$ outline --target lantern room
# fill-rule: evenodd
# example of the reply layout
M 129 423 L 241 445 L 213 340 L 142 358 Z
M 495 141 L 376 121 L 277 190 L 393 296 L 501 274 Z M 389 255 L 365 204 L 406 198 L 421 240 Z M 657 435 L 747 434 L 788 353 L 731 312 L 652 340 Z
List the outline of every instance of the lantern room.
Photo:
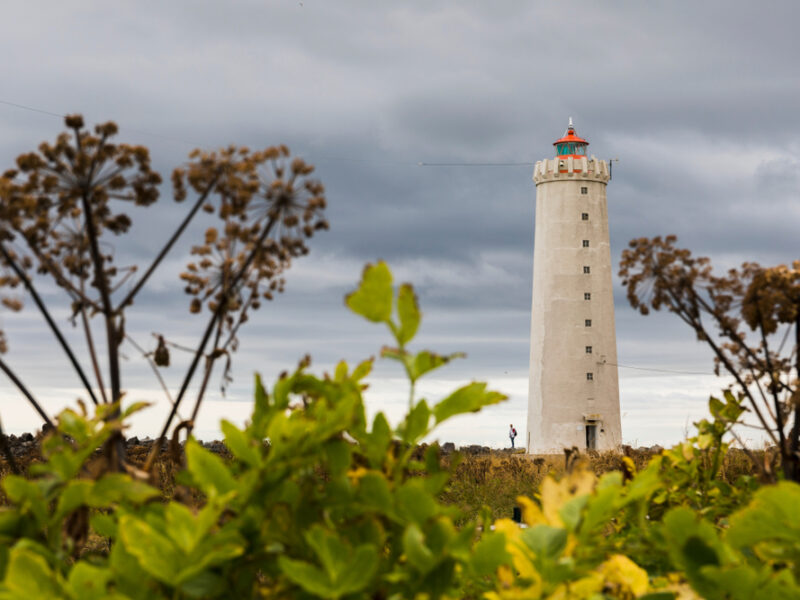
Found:
M 564 136 L 552 144 L 556 147 L 558 158 L 567 157 L 580 158 L 586 156 L 586 149 L 589 143 L 575 134 L 575 129 L 573 125 L 572 118 L 570 118 L 568 128 Z

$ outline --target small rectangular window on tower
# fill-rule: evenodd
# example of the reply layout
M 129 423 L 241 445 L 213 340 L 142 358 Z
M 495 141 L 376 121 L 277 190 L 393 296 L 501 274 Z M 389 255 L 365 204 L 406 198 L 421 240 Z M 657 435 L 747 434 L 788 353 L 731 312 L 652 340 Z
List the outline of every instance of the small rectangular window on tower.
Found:
M 588 248 L 590 245 L 589 240 L 582 240 L 582 245 L 584 248 Z
M 587 213 L 582 213 L 581 217 L 583 221 L 588 221 L 589 219 L 589 214 Z
M 584 294 L 584 300 L 591 300 L 591 293 L 587 293 L 589 292 L 585 293 Z
M 583 195 L 587 195 L 588 193 L 588 187 L 581 187 L 581 194 Z
M 585 327 L 591 327 L 592 325 L 592 323 L 591 319 L 585 319 Z
M 593 373 L 591 372 L 587 372 L 586 375 L 586 380 L 589 381 L 593 381 Z
M 592 346 L 585 346 L 585 353 L 588 354 L 592 354 Z
M 585 274 L 589 274 L 590 272 L 590 266 L 584 266 L 583 269 L 583 273 Z

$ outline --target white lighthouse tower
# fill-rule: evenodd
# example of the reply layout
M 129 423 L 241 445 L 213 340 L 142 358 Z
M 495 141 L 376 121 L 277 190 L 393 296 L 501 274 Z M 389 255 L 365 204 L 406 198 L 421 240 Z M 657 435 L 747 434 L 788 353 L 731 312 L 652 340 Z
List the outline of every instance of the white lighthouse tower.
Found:
M 571 118 L 566 134 L 554 143 L 557 157 L 536 162 L 533 177 L 536 187 L 536 204 L 529 390 L 527 451 L 536 454 L 561 453 L 564 447 L 604 450 L 618 448 L 621 443 L 621 430 L 615 328 L 606 190 L 610 175 L 608 163 L 586 155 L 587 141 L 577 136 Z

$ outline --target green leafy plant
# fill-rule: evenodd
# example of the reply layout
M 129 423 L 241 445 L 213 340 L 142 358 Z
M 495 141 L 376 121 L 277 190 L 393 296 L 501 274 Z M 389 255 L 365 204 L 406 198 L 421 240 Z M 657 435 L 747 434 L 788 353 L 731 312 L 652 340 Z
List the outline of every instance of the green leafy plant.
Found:
M 381 412 L 368 424 L 363 399 L 372 359 L 352 367 L 341 361 L 331 374 L 313 375 L 307 358 L 267 390 L 256 375 L 253 414 L 244 428 L 224 420 L 221 425 L 230 459 L 220 457 L 190 438 L 185 445 L 185 468 L 178 473 L 169 497 L 147 483 L 148 471 L 111 472 L 103 446 L 142 405 L 97 407 L 95 415 L 65 409 L 42 445 L 43 462 L 31 466 L 29 478 L 8 474 L 1 483 L 8 504 L 0 510 L 0 598 L 104 598 L 153 600 L 160 598 L 454 598 L 578 600 L 703 598 L 733 600 L 798 597 L 800 569 L 800 486 L 790 481 L 759 488 L 754 478 L 725 482 L 718 477 L 728 428 L 737 421 L 742 407 L 732 394 L 710 401 L 710 418 L 697 423 L 697 435 L 654 458 L 638 472 L 630 457 L 622 458 L 624 469 L 597 476 L 578 458 L 561 478 L 551 476 L 518 500 L 525 524 L 491 518 L 487 509 L 476 519 L 465 519 L 458 506 L 442 502 L 457 461 L 442 461 L 435 443 L 421 453 L 419 443 L 448 418 L 500 402 L 506 397 L 477 382 L 468 383 L 437 402 L 414 398 L 407 416 L 393 428 Z M 404 284 L 395 292 L 387 265 L 367 265 L 359 288 L 347 298 L 348 306 L 371 321 L 386 323 L 397 345 L 384 356 L 403 363 L 411 387 L 422 372 L 408 366 L 424 353 L 408 350 L 421 319 L 412 286 Z
M 430 447 L 422 462 L 412 459 L 416 444 L 447 418 L 501 401 L 506 397 L 478 383 L 467 384 L 431 407 L 422 399 L 394 429 L 381 412 L 367 425 L 362 394 L 373 361 L 364 361 L 352 369 L 342 361 L 330 376 L 311 375 L 307 359 L 292 373 L 280 378 L 269 393 L 256 376 L 254 412 L 245 429 L 223 420 L 222 427 L 233 460 L 226 461 L 190 439 L 186 445 L 186 466 L 173 499 L 157 499 L 158 491 L 125 475 L 103 475 L 96 479 L 87 478 L 90 458 L 121 420 L 106 421 L 103 413 L 91 418 L 68 411 L 60 415 L 58 429 L 46 443 L 59 446 L 30 480 L 7 476 L 3 485 L 12 506 L 0 514 L 6 550 L 0 596 L 8 598 L 46 594 L 52 597 L 86 597 L 86 585 L 96 597 L 158 598 L 195 597 L 372 597 L 399 598 L 455 596 L 461 589 L 491 585 L 488 578 L 505 559 L 500 535 L 486 535 L 473 551 L 478 525 L 454 526 L 459 511 L 436 500 L 451 475 L 440 463 L 436 446 Z M 375 276 L 389 273 L 385 263 L 368 267 L 354 297 L 362 299 L 357 312 L 372 314 L 370 306 L 404 304 L 403 326 L 392 329 L 400 348 L 412 340 L 421 317 L 415 303 L 410 285 L 395 295 L 391 285 L 372 286 Z M 66 539 L 59 532 L 80 514 L 86 535 L 104 540 L 101 550 L 81 550 L 81 537 Z M 112 476 L 118 495 L 95 493 Z M 186 501 L 199 493 L 203 500 L 198 506 Z

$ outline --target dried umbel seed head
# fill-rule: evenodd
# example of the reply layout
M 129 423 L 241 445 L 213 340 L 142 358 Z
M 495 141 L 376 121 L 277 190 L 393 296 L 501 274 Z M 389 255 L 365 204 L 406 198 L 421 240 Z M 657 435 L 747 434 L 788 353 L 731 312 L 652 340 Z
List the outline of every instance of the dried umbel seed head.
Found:
M 78 114 L 70 115 L 65 117 L 65 123 L 68 128 L 77 129 L 83 128 L 84 124 L 82 115 Z
M 228 147 L 214 152 L 193 151 L 191 164 L 173 173 L 175 189 L 193 188 L 196 193 L 208 195 L 209 211 L 216 212 L 223 225 L 206 230 L 204 243 L 193 248 L 192 254 L 204 259 L 190 263 L 181 277 L 187 282 L 186 291 L 194 296 L 190 308 L 191 312 L 199 312 L 196 300 L 214 310 L 221 306 L 226 313 L 240 311 L 243 319 L 257 297 L 271 298 L 273 292 L 282 290 L 283 284 L 275 285 L 274 281 L 290 264 L 292 258 L 309 253 L 305 242 L 315 231 L 328 228 L 327 222 L 321 216 L 326 204 L 322 184 L 305 178 L 314 169 L 299 158 L 292 160 L 288 168 L 283 162 L 290 152 L 285 146 L 276 146 L 255 153 L 245 148 Z
M 42 143 L 37 151 L 21 155 L 17 160 L 18 170 L 0 183 L 0 238 L 9 239 L 14 236 L 26 244 L 37 261 L 37 271 L 53 275 L 57 285 L 69 288 L 73 278 L 96 281 L 87 232 L 87 224 L 91 222 L 97 239 L 109 233 L 117 235 L 127 232 L 132 224 L 128 215 L 114 211 L 114 200 L 128 201 L 145 207 L 157 200 L 161 177 L 151 169 L 148 151 L 145 147 L 110 142 L 119 128 L 110 122 L 97 125 L 92 132 L 84 129 L 84 121 L 80 115 L 71 115 L 65 118 L 65 124 L 71 130 L 58 136 L 55 141 Z M 110 278 L 117 274 L 105 266 L 113 260 L 111 245 L 104 241 L 99 246 L 103 276 Z M 74 296 L 78 284 L 69 291 Z

